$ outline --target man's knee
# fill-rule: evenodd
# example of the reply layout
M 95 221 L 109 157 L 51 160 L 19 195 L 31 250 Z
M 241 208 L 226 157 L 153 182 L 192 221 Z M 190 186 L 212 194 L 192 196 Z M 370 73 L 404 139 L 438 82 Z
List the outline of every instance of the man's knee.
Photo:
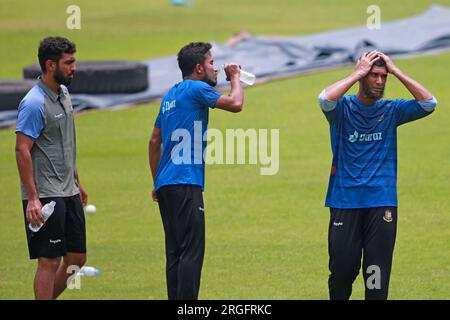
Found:
M 61 257 L 53 258 L 46 258 L 40 257 L 38 260 L 38 268 L 40 269 L 51 270 L 56 272 L 59 266 L 61 261 Z
M 64 264 L 67 266 L 75 265 L 76 266 L 80 267 L 80 268 L 86 263 L 87 257 L 85 253 L 67 253 L 67 254 L 64 258 Z
M 338 283 L 352 283 L 357 277 L 360 270 L 361 264 L 358 260 L 350 261 L 341 261 L 337 263 L 332 263 L 330 267 L 330 278 L 334 281 Z

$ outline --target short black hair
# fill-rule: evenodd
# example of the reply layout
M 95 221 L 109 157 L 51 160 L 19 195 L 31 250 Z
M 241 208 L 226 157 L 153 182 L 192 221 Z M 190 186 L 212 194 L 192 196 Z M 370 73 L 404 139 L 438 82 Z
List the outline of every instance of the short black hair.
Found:
M 384 67 L 386 67 L 386 63 L 384 59 L 380 57 L 380 58 L 376 60 L 373 64 L 373 66 Z
M 192 74 L 197 64 L 203 64 L 205 60 L 205 56 L 212 47 L 211 43 L 199 42 L 191 42 L 180 50 L 177 56 L 178 58 L 178 64 L 184 78 Z
M 46 64 L 45 66 L 47 60 L 52 60 L 58 62 L 61 57 L 63 53 L 67 53 L 72 54 L 76 52 L 76 45 L 69 40 L 63 37 L 55 36 L 50 36 L 52 37 L 47 37 L 43 39 L 40 43 L 38 51 L 39 64 L 43 73 L 47 72 L 46 71 Z

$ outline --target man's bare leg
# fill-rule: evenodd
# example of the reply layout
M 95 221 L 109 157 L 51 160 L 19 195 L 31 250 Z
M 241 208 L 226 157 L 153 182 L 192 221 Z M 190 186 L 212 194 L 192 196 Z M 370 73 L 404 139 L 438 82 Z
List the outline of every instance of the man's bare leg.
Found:
M 67 273 L 68 267 L 74 265 L 80 268 L 85 264 L 86 260 L 86 253 L 70 253 L 70 252 L 65 255 L 63 259 L 57 270 L 54 285 L 53 295 L 53 299 L 55 299 L 66 289 L 67 285 L 67 279 L 74 273 Z
M 36 300 L 49 300 L 53 299 L 54 293 L 54 287 L 56 275 L 61 259 L 60 257 L 56 258 L 38 258 L 38 266 L 35 277 L 34 282 L 34 291 Z

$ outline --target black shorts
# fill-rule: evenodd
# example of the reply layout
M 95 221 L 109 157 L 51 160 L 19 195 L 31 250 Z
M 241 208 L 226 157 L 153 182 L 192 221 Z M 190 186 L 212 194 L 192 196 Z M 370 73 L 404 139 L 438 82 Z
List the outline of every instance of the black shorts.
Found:
M 85 220 L 83 208 L 79 194 L 69 197 L 41 198 L 40 200 L 43 206 L 52 201 L 56 202 L 54 212 L 38 232 L 34 232 L 29 229 L 26 216 L 27 200 L 23 200 L 23 206 L 25 221 L 25 225 L 30 259 L 35 259 L 40 257 L 53 258 L 65 256 L 67 252 L 76 253 L 86 253 L 86 237 Z

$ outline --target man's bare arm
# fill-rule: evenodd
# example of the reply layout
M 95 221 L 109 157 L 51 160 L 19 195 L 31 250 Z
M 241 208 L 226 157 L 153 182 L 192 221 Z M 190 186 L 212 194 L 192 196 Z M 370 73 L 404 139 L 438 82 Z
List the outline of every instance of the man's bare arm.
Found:
M 17 132 L 16 137 L 16 147 L 15 145 L 16 160 L 20 177 L 26 193 L 28 197 L 28 203 L 26 213 L 28 222 L 30 222 L 33 226 L 37 226 L 39 222 L 44 223 L 44 219 L 41 213 L 42 204 L 41 204 L 34 179 L 33 164 L 31 154 L 31 149 L 34 143 L 32 139 L 26 135 L 20 132 Z
M 161 157 L 161 148 L 162 140 L 161 129 L 159 128 L 154 128 L 149 142 L 148 153 L 149 151 L 149 163 L 153 180 L 153 182 L 155 182 L 157 171 Z M 154 201 L 157 201 L 157 198 L 155 190 L 153 188 L 152 193 L 152 197 Z
M 379 56 L 385 60 L 388 72 L 392 74 L 397 77 L 414 97 L 418 101 L 430 99 L 433 97 L 432 93 L 428 90 L 422 85 L 418 82 L 405 74 L 394 64 L 390 57 L 383 53 L 379 52 Z
M 238 64 L 226 64 L 224 68 L 227 76 L 230 80 L 231 86 L 231 90 L 229 95 L 222 95 L 217 101 L 215 107 L 231 112 L 238 112 L 242 111 L 244 100 L 244 94 L 242 86 L 239 79 L 240 71 Z

